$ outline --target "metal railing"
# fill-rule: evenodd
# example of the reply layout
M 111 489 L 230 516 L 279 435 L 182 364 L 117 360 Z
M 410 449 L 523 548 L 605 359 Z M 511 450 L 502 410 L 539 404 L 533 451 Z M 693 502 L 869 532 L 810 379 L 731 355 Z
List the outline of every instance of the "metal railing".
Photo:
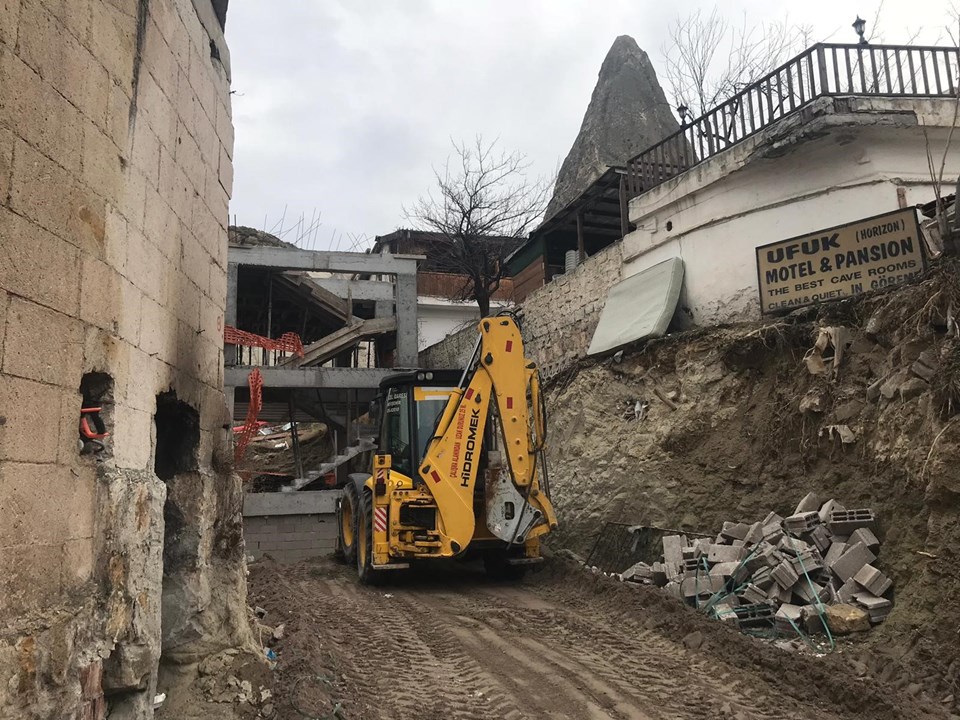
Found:
M 698 118 L 684 124 L 680 130 L 628 161 L 627 186 L 628 196 L 632 198 L 676 176 L 804 107 L 817 98 L 836 95 L 913 97 L 957 96 L 960 67 L 960 48 L 950 47 L 871 45 L 819 44 L 813 46 Z

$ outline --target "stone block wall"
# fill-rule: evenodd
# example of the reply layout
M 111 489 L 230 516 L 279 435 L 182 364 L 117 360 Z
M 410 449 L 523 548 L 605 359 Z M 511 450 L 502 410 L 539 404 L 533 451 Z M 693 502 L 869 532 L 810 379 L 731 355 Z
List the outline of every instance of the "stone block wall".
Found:
M 226 283 L 227 207 L 231 189 L 233 136 L 229 92 L 229 57 L 211 0 L 0 0 L 0 609 L 0 718 L 150 718 L 161 660 L 188 664 L 216 649 L 247 642 L 239 483 L 220 461 L 230 456 L 222 381 L 222 324 Z M 82 404 L 99 405 L 109 433 L 103 453 L 81 456 L 78 429 Z
M 267 555 L 280 562 L 294 562 L 305 559 L 330 554 L 334 551 L 337 537 L 336 504 L 341 492 L 337 490 L 323 490 L 318 491 L 247 493 L 244 503 L 244 539 L 247 552 L 257 559 Z
M 540 365 L 542 377 L 548 378 L 558 373 L 586 354 L 606 298 L 607 290 L 622 279 L 622 244 L 617 242 L 588 258 L 572 272 L 556 278 L 527 297 L 521 307 L 521 319 L 526 353 Z
M 448 336 L 441 341 L 424 349 L 419 354 L 419 366 L 423 368 L 436 369 L 463 368 L 469 360 L 477 339 L 477 329 L 476 324 L 471 322 L 468 326 Z
M 248 554 L 257 559 L 266 554 L 279 562 L 293 562 L 314 557 L 332 554 L 335 548 L 337 534 L 336 517 L 332 514 L 304 514 L 293 515 L 258 517 L 246 517 L 244 521 L 244 534 L 245 544 Z
M 622 279 L 622 244 L 618 242 L 588 258 L 572 272 L 558 277 L 529 295 L 520 306 L 519 310 L 526 355 L 539 364 L 543 378 L 551 377 L 586 355 L 609 289 Z M 476 327 L 470 326 L 421 351 L 419 355 L 420 368 L 462 368 L 469 361 L 477 336 Z

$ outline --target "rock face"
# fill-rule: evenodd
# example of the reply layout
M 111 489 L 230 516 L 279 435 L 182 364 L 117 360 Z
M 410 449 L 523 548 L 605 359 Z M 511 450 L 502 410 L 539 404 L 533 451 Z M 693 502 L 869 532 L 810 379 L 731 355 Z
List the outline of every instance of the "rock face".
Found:
M 622 165 L 630 158 L 679 129 L 679 125 L 672 112 L 648 56 L 631 37 L 624 35 L 617 38 L 605 58 L 579 133 L 559 172 L 554 193 L 546 212 L 546 218 L 550 217 L 570 202 L 611 165 Z

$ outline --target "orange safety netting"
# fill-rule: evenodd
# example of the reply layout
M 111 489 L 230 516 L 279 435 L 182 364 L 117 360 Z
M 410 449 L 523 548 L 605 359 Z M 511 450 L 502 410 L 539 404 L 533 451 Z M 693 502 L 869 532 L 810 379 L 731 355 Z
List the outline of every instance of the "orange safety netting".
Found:
M 237 329 L 231 326 L 224 326 L 224 343 L 232 345 L 240 345 L 250 347 L 259 347 L 270 350 L 294 353 L 299 357 L 304 357 L 304 352 L 302 342 L 298 334 L 291 332 L 284 333 L 279 339 L 272 339 Z
M 248 379 L 250 399 L 245 423 L 242 430 L 235 435 L 235 464 L 240 462 L 250 441 L 259 428 L 257 417 L 262 407 L 262 398 L 263 380 L 259 369 L 254 369 L 250 374 Z

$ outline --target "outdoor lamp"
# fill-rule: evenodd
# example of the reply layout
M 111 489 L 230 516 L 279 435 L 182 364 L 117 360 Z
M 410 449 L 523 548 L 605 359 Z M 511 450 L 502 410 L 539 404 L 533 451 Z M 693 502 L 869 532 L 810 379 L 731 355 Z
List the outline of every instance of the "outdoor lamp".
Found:
M 864 36 L 866 22 L 858 15 L 852 25 L 859 37 L 859 44 L 867 46 L 868 42 Z
M 684 125 L 686 122 L 689 109 L 685 104 L 681 104 L 676 108 L 679 114 L 682 122 Z

